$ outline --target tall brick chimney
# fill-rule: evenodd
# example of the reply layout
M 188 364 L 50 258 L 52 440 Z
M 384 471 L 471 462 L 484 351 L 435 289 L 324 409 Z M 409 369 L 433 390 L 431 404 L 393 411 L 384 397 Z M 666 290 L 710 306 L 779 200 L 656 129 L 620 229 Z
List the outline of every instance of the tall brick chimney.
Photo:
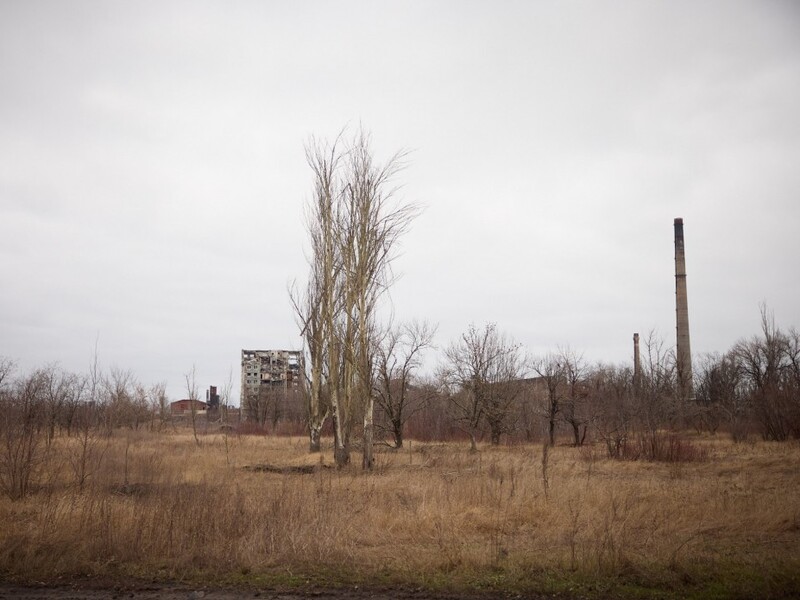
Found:
M 634 387 L 638 393 L 641 383 L 641 368 L 640 355 L 639 336 L 638 332 L 633 334 L 634 352 L 634 368 L 633 379 Z
M 687 400 L 693 396 L 692 378 L 692 369 L 689 328 L 685 257 L 683 222 L 682 218 L 674 218 L 675 269 L 676 295 L 676 325 L 677 337 L 676 350 L 678 386 L 681 401 Z

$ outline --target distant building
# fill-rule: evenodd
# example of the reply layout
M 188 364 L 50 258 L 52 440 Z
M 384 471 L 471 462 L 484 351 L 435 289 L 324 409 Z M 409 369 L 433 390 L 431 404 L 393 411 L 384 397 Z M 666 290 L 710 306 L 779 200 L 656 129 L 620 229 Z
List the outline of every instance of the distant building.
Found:
M 243 349 L 241 363 L 242 395 L 249 393 L 257 393 L 263 387 L 280 387 L 285 388 L 300 387 L 303 359 L 301 351 L 287 350 L 247 350 Z
M 176 416 L 188 415 L 191 414 L 192 408 L 192 401 L 189 399 L 184 399 L 176 401 L 170 403 L 170 411 L 171 415 Z M 207 403 L 199 400 L 194 400 L 194 409 L 197 414 L 205 414 L 208 408 Z
M 302 391 L 303 355 L 301 351 L 289 350 L 249 350 L 243 349 L 241 357 L 241 406 L 247 420 L 256 421 L 262 426 L 267 420 L 275 422 L 290 413 L 294 413 L 298 409 L 294 405 L 299 403 Z

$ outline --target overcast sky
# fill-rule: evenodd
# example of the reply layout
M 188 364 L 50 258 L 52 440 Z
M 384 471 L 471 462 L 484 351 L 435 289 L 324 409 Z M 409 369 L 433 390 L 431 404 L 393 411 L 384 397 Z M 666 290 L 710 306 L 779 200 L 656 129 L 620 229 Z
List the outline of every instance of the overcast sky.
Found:
M 404 148 L 412 153 L 398 180 L 403 198 L 425 207 L 402 242 L 391 299 L 397 320 L 416 318 L 438 323 L 437 343 L 444 347 L 471 324 L 495 323 L 534 355 L 567 344 L 591 361 L 630 361 L 633 332 L 656 331 L 674 345 L 674 217 L 684 218 L 692 351 L 722 351 L 758 330 L 760 301 L 769 304 L 780 327 L 800 326 L 800 4 L 793 2 L 554 2 L 159 2 L 0 1 L 0 6 L 0 354 L 17 360 L 23 371 L 54 361 L 69 370 L 86 371 L 97 343 L 100 366 L 131 369 L 145 385 L 166 380 L 171 398 L 184 397 L 183 376 L 195 364 L 199 386 L 222 385 L 232 368 L 237 403 L 240 349 L 296 348 L 301 344 L 287 295 L 288 282 L 306 277 L 303 207 L 313 189 L 303 147 L 311 135 L 331 138 L 344 126 L 369 128 L 378 160 Z

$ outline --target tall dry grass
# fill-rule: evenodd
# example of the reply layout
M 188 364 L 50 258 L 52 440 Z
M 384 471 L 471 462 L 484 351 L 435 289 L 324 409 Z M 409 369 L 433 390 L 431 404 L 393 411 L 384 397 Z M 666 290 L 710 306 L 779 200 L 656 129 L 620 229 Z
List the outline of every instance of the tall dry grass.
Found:
M 795 573 L 800 572 L 800 445 L 783 443 L 736 445 L 702 438 L 706 460 L 689 463 L 624 462 L 605 459 L 602 453 L 563 447 L 550 448 L 545 461 L 542 446 L 486 448 L 473 454 L 466 445 L 410 443 L 403 451 L 377 452 L 375 472 L 331 468 L 332 451 L 309 456 L 306 439 L 208 435 L 198 448 L 190 434 L 119 433 L 96 446 L 96 461 L 81 489 L 69 464 L 76 439 L 59 438 L 47 458 L 45 484 L 34 494 L 20 501 L 0 500 L 0 569 L 7 578 L 49 581 L 66 575 L 127 576 L 170 579 L 196 577 L 228 582 L 277 573 L 306 576 L 323 573 L 343 579 L 355 578 L 423 584 L 447 581 L 517 587 L 532 581 L 604 581 L 615 579 L 669 589 L 722 584 L 737 592 L 800 590 Z M 256 472 L 244 468 L 264 463 L 280 467 L 318 466 L 312 473 Z

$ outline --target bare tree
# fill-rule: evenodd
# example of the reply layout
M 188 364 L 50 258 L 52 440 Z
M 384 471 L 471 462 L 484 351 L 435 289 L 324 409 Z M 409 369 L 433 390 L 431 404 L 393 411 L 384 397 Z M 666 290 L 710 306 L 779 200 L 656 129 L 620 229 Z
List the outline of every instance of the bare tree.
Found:
M 301 329 L 309 359 L 307 408 L 310 452 L 319 452 L 321 431 L 330 411 L 323 398 L 323 392 L 327 391 L 331 405 L 338 406 L 340 350 L 335 328 L 341 313 L 340 281 L 341 277 L 341 256 L 338 250 L 337 229 L 339 220 L 340 196 L 338 173 L 341 160 L 341 133 L 331 144 L 313 139 L 306 145 L 306 160 L 314 174 L 314 193 L 307 206 L 306 225 L 311 244 L 310 273 L 304 293 L 300 293 L 295 285 L 289 292 Z M 341 429 L 338 423 L 336 431 Z
M 413 206 L 396 201 L 391 181 L 403 165 L 404 153 L 398 153 L 381 166 L 374 161 L 368 135 L 362 130 L 357 133 L 345 149 L 341 149 L 341 135 L 330 145 L 312 140 L 306 148 L 307 159 L 314 172 L 315 193 L 308 212 L 308 227 L 311 244 L 311 273 L 305 293 L 301 296 L 295 292 L 293 300 L 310 357 L 309 429 L 312 450 L 323 419 L 322 394 L 326 391 L 334 426 L 334 454 L 337 465 L 342 466 L 350 461 L 350 440 L 352 428 L 360 415 L 363 419 L 364 454 L 362 464 L 367 469 L 372 467 L 374 354 L 376 341 L 375 316 L 378 302 L 392 281 L 390 266 L 398 239 L 405 232 L 416 212 Z
M 326 309 L 322 301 L 323 295 L 323 285 L 318 273 L 314 271 L 308 282 L 305 294 L 301 296 L 295 287 L 290 288 L 290 295 L 301 329 L 301 333 L 309 360 L 305 362 L 307 368 L 304 373 L 303 388 L 305 401 L 306 419 L 309 436 L 309 452 L 317 452 L 321 451 L 321 432 L 330 410 L 324 396 L 326 377 L 326 366 L 327 350 L 324 323 Z M 319 268 L 318 264 L 312 266 Z
M 44 415 L 44 398 L 48 375 L 42 370 L 38 370 L 27 376 L 22 377 L 0 391 L 0 489 L 12 500 L 20 499 L 28 494 L 35 482 L 43 453 L 39 431 Z M 11 371 L 8 366 L 8 370 L 4 375 L 4 380 Z
M 363 469 L 372 468 L 374 398 L 373 393 L 373 365 L 376 342 L 376 328 L 375 317 L 378 301 L 392 282 L 391 264 L 398 239 L 408 228 L 417 211 L 413 205 L 396 201 L 392 180 L 404 166 L 405 152 L 397 153 L 382 165 L 375 162 L 368 134 L 361 129 L 356 135 L 347 155 L 346 182 L 343 188 L 344 207 L 339 239 L 342 250 L 342 263 L 344 278 L 345 353 L 345 400 L 350 391 L 350 412 L 354 405 L 363 404 Z
M 588 394 L 595 413 L 592 420 L 598 436 L 605 443 L 609 458 L 621 458 L 625 456 L 629 440 L 634 430 L 635 421 L 637 417 L 637 408 L 634 395 L 633 375 L 630 368 L 601 365 L 597 365 L 587 377 Z
M 761 310 L 761 335 L 738 342 L 731 351 L 731 356 L 736 362 L 744 381 L 747 395 L 755 418 L 761 426 L 762 436 L 766 439 L 780 441 L 800 436 L 800 376 L 798 369 L 800 350 L 797 333 L 793 330 L 788 334 L 776 326 L 773 316 L 763 304 Z
M 784 394 L 789 403 L 791 419 L 791 428 L 792 434 L 795 439 L 800 439 L 800 332 L 791 327 L 786 336 L 786 360 L 788 364 L 785 369 L 784 380 L 785 389 Z
M 548 437 L 550 446 L 555 446 L 555 430 L 557 419 L 561 411 L 567 381 L 563 357 L 550 353 L 545 356 L 534 360 L 532 364 L 532 368 L 540 378 L 546 390 L 546 398 L 544 410 L 544 415 L 548 425 Z
M 414 396 L 410 391 L 415 370 L 420 367 L 423 352 L 431 345 L 436 329 L 428 323 L 415 321 L 387 331 L 377 349 L 376 357 L 375 400 L 388 422 L 388 427 L 394 442 L 394 447 L 400 449 L 403 445 L 403 429 L 407 420 L 424 407 L 425 396 L 416 396 L 417 402 L 413 402 Z
M 11 377 L 16 367 L 16 363 L 10 358 L 0 356 L 0 393 L 8 386 Z
M 131 399 L 131 422 L 129 426 L 136 430 L 143 424 L 151 422 L 151 412 L 149 402 L 149 392 L 146 386 L 137 381 L 133 388 L 133 393 Z
M 136 421 L 137 403 L 135 399 L 136 389 L 139 384 L 131 371 L 112 366 L 102 377 L 101 381 L 102 389 L 103 418 L 107 435 L 111 435 L 115 427 L 125 426 L 133 428 Z
M 563 417 L 565 422 L 570 425 L 573 435 L 573 442 L 576 447 L 584 444 L 591 418 L 586 406 L 588 398 L 583 379 L 586 373 L 587 367 L 582 355 L 567 347 L 559 350 L 566 386 L 566 392 L 563 402 Z
M 228 410 L 231 398 L 233 386 L 233 369 L 231 366 L 229 373 L 221 390 L 220 397 L 220 420 L 223 425 L 227 425 L 229 417 Z
M 494 323 L 488 323 L 481 331 L 472 324 L 458 342 L 453 342 L 445 351 L 446 364 L 442 375 L 452 390 L 450 398 L 456 420 L 470 437 L 472 451 L 477 450 L 477 435 L 483 422 L 489 428 L 491 444 L 499 444 L 502 435 L 511 431 L 514 425 L 515 402 L 522 389 L 520 381 L 524 374 L 524 360 L 520 352 L 520 346 L 503 334 L 499 333 Z
M 101 380 L 101 375 L 99 371 L 96 348 L 88 373 L 83 379 L 81 400 L 75 414 L 75 442 L 69 449 L 68 460 L 79 490 L 83 490 L 86 483 L 100 467 L 108 447 L 108 438 L 99 436 L 99 404 Z
M 200 446 L 200 441 L 197 432 L 197 405 L 199 401 L 197 384 L 196 381 L 196 369 L 194 364 L 190 371 L 184 374 L 185 387 L 190 406 L 190 412 L 193 435 L 197 446 Z
M 39 370 L 43 379 L 44 424 L 46 431 L 45 442 L 49 448 L 55 436 L 56 427 L 59 422 L 63 423 L 67 413 L 76 403 L 80 395 L 80 389 L 81 383 L 78 377 L 61 369 L 54 364 Z
M 713 433 L 723 424 L 727 424 L 728 430 L 733 440 L 739 442 L 747 439 L 750 420 L 750 410 L 749 399 L 744 388 L 742 375 L 735 358 L 730 352 L 723 355 L 712 354 L 702 357 L 694 371 L 698 380 L 695 389 L 699 411 L 698 416 L 706 429 Z
M 677 372 L 675 356 L 673 352 L 667 349 L 663 340 L 655 331 L 651 330 L 644 340 L 645 354 L 641 383 L 637 390 L 637 396 L 639 419 L 645 433 L 652 436 L 661 428 L 670 425 L 684 427 L 687 407 L 684 398 L 680 396 L 677 384 Z
M 171 419 L 169 403 L 166 393 L 167 382 L 159 382 L 150 386 L 146 392 L 147 401 L 152 419 L 151 424 L 151 430 L 156 428 L 161 432 Z

